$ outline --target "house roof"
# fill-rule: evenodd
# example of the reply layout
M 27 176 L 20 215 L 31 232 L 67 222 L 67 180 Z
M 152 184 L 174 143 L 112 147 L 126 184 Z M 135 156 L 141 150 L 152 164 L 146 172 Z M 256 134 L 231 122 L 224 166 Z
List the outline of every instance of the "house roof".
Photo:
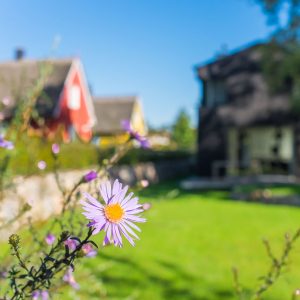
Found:
M 139 100 L 137 96 L 121 96 L 117 97 L 94 97 L 94 105 L 97 123 L 93 129 L 95 133 L 107 135 L 122 132 L 121 121 L 124 120 L 131 120 L 134 107 L 135 103 Z
M 3 112 L 6 118 L 11 116 L 16 106 L 16 103 L 22 99 L 26 99 L 26 96 L 31 89 L 35 87 L 38 78 L 40 78 L 42 69 L 45 64 L 51 64 L 51 71 L 46 80 L 42 94 L 38 97 L 36 106 L 40 116 L 45 117 L 52 115 L 57 103 L 65 81 L 72 64 L 72 59 L 42 60 L 23 60 L 11 61 L 0 63 L 0 99 L 6 98 L 10 99 L 11 103 Z
M 290 91 L 287 86 L 285 91 L 271 92 L 264 76 L 261 64 L 263 60 L 264 51 L 263 44 L 256 44 L 227 56 L 197 67 L 198 75 L 206 84 L 220 80 L 226 93 L 227 101 L 221 105 L 214 107 L 214 111 L 208 112 L 216 116 L 218 120 L 222 125 L 243 127 L 270 124 L 278 126 L 291 123 L 295 121 L 296 115 L 293 111 L 290 99 Z
M 244 70 L 251 71 L 256 71 L 260 68 L 260 64 L 262 56 L 262 52 L 260 50 L 263 44 L 256 44 L 243 48 L 228 55 L 216 58 L 206 63 L 195 66 L 198 74 L 201 79 L 206 80 L 212 78 L 222 78 L 230 76 L 235 74 Z

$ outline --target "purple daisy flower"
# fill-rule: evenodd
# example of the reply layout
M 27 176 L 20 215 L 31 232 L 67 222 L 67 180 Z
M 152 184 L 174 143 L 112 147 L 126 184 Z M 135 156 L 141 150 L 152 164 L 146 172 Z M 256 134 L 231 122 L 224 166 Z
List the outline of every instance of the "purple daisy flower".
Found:
M 40 291 L 41 290 L 37 290 L 33 292 L 31 296 L 32 296 L 32 300 L 48 300 L 49 298 L 49 294 L 46 290 Z
M 52 153 L 56 155 L 60 152 L 60 148 L 59 144 L 54 143 L 53 145 L 52 143 Z
M 85 176 L 84 174 L 84 178 L 85 182 L 89 182 L 97 178 L 97 174 L 98 176 L 97 172 L 96 172 L 92 170 L 93 171 L 88 172 Z
M 10 141 L 5 140 L 3 136 L 4 135 L 0 135 L 0 147 L 10 150 L 14 149 L 14 144 Z
M 53 234 L 49 233 L 45 238 L 45 242 L 49 245 L 51 245 L 55 242 L 56 238 Z
M 69 267 L 66 272 L 64 276 L 63 277 L 63 281 L 64 281 L 69 284 L 69 285 L 75 289 L 79 289 L 80 287 L 78 283 L 76 281 L 74 277 L 72 268 L 70 267 Z
M 69 238 L 63 243 L 70 249 L 68 250 L 74 251 L 79 244 L 80 243 L 76 240 Z
M 134 140 L 138 141 L 142 148 L 150 148 L 150 146 L 149 142 L 145 137 L 141 135 L 136 131 L 133 129 L 129 120 L 123 120 L 121 123 L 122 128 L 130 135 L 132 139 L 136 139 Z
M 126 196 L 128 190 L 128 186 L 122 187 L 122 184 L 117 180 L 115 180 L 113 185 L 108 181 L 100 185 L 100 192 L 105 204 L 103 205 L 88 193 L 83 193 L 83 194 L 87 201 L 81 200 L 80 202 L 82 205 L 85 212 L 83 212 L 87 219 L 92 220 L 88 226 L 94 227 L 93 234 L 96 234 L 103 229 L 106 233 L 103 243 L 103 245 L 113 243 L 117 246 L 122 247 L 122 234 L 134 247 L 134 238 L 138 239 L 138 237 L 132 229 L 139 231 L 141 230 L 133 222 L 143 222 L 147 221 L 136 214 L 143 212 L 142 205 L 139 204 L 137 197 L 132 198 L 133 193 L 130 193 Z
M 93 257 L 97 255 L 97 251 L 93 248 L 91 244 L 84 244 L 82 247 L 82 251 L 83 251 L 86 257 Z

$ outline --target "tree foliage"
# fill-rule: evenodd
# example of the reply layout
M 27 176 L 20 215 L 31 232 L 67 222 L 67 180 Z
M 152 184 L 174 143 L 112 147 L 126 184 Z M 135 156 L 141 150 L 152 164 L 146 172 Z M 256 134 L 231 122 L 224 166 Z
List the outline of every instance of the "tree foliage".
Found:
M 185 149 L 191 149 L 194 147 L 195 143 L 195 130 L 192 126 L 191 122 L 191 118 L 185 110 L 181 110 L 178 115 L 172 127 L 172 136 L 173 140 L 177 143 L 178 148 Z
M 270 25 L 274 26 L 274 35 L 276 38 L 280 38 L 286 41 L 298 41 L 300 36 L 299 37 L 300 21 L 300 0 L 255 0 L 262 8 L 268 19 Z
M 262 8 L 267 17 L 269 23 L 274 29 L 269 43 L 263 47 L 263 70 L 270 89 L 273 92 L 290 92 L 292 104 L 299 112 L 300 108 L 300 0 L 255 0 Z

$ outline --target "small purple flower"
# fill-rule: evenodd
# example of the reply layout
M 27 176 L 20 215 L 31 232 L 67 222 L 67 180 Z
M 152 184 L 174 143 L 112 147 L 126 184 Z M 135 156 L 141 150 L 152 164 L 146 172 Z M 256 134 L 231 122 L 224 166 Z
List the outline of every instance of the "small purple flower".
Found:
M 40 297 L 40 293 L 41 295 L 40 291 L 34 291 L 31 296 L 32 296 L 32 299 L 34 300 L 38 300 Z
M 49 298 L 49 293 L 45 290 L 41 292 L 41 296 L 42 300 L 48 300 Z
M 142 206 L 143 210 L 146 211 L 150 209 L 151 209 L 152 206 L 151 203 L 144 203 Z
M 47 166 L 46 162 L 42 160 L 38 162 L 37 166 L 40 170 L 44 170 Z
M 69 284 L 69 285 L 75 289 L 79 289 L 80 287 L 78 283 L 76 281 L 73 275 L 73 271 L 71 267 L 69 267 L 66 272 L 64 276 L 63 277 L 63 281 L 64 281 Z
M 83 215 L 90 220 L 89 226 L 93 226 L 94 228 L 93 234 L 97 234 L 100 231 L 104 230 L 106 234 L 103 242 L 103 246 L 113 242 L 115 246 L 122 247 L 123 243 L 122 240 L 122 234 L 134 247 L 134 238 L 138 239 L 138 237 L 132 229 L 139 231 L 141 230 L 133 223 L 138 222 L 145 222 L 146 220 L 138 215 L 139 213 L 143 212 L 142 205 L 138 204 L 138 197 L 133 197 L 133 193 L 130 193 L 126 196 L 128 190 L 128 186 L 124 186 L 116 179 L 112 185 L 109 181 L 105 182 L 100 185 L 100 193 L 105 203 L 102 204 L 88 193 L 82 193 L 86 199 L 80 201 L 84 210 Z
M 141 135 L 136 131 L 133 129 L 129 120 L 123 120 L 121 123 L 122 128 L 131 136 L 131 138 L 139 142 L 140 146 L 143 148 L 150 148 L 150 146 L 149 142 L 145 137 Z
M 14 147 L 13 143 L 10 141 L 4 140 L 4 138 L 1 134 L 0 136 L 0 147 L 10 150 L 12 150 Z
M 91 244 L 84 244 L 82 247 L 82 251 L 83 251 L 86 257 L 93 257 L 97 255 L 97 251 L 93 248 Z
M 141 186 L 144 188 L 148 187 L 149 185 L 149 181 L 145 179 L 144 179 L 140 181 Z
M 49 245 L 51 245 L 55 242 L 56 238 L 53 234 L 49 233 L 45 238 L 45 242 Z
M 56 155 L 60 152 L 60 148 L 59 144 L 54 143 L 53 145 L 52 143 L 52 153 Z
M 84 178 L 85 182 L 89 182 L 97 178 L 97 174 L 98 176 L 97 172 L 96 172 L 92 170 L 93 171 L 88 172 L 85 176 L 84 174 Z
M 40 291 L 41 290 L 37 290 L 33 292 L 31 296 L 32 296 L 32 300 L 48 300 L 49 298 L 49 294 L 46 290 Z
M 78 242 L 79 241 L 69 238 L 63 243 L 70 249 L 68 250 L 74 251 L 78 245 L 80 243 Z
M 0 271 L 0 279 L 4 279 L 8 277 L 8 272 L 4 271 Z
M 3 97 L 1 102 L 2 102 L 3 105 L 7 106 L 11 104 L 11 99 L 10 98 L 6 96 L 7 97 Z

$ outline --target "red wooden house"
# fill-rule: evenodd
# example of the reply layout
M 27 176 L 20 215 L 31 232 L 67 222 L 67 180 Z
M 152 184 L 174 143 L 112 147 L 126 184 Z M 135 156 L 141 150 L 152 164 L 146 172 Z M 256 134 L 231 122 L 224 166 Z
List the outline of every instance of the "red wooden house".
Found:
M 41 73 L 46 67 L 50 67 L 50 73 L 46 78 L 44 83 L 42 92 L 38 95 L 35 108 L 44 125 L 41 128 L 40 123 L 32 119 L 31 126 L 50 138 L 56 134 L 58 130 L 62 131 L 64 141 L 69 141 L 76 136 L 85 141 L 89 141 L 92 137 L 92 128 L 96 122 L 93 104 L 83 67 L 79 59 L 75 59 L 60 59 L 39 61 L 35 60 L 19 59 L 15 61 L 0 63 L 0 101 L 2 101 L 0 114 L 0 118 L 3 123 L 8 122 L 13 118 L 18 103 L 29 101 L 28 96 L 37 83 L 38 78 L 41 78 Z

